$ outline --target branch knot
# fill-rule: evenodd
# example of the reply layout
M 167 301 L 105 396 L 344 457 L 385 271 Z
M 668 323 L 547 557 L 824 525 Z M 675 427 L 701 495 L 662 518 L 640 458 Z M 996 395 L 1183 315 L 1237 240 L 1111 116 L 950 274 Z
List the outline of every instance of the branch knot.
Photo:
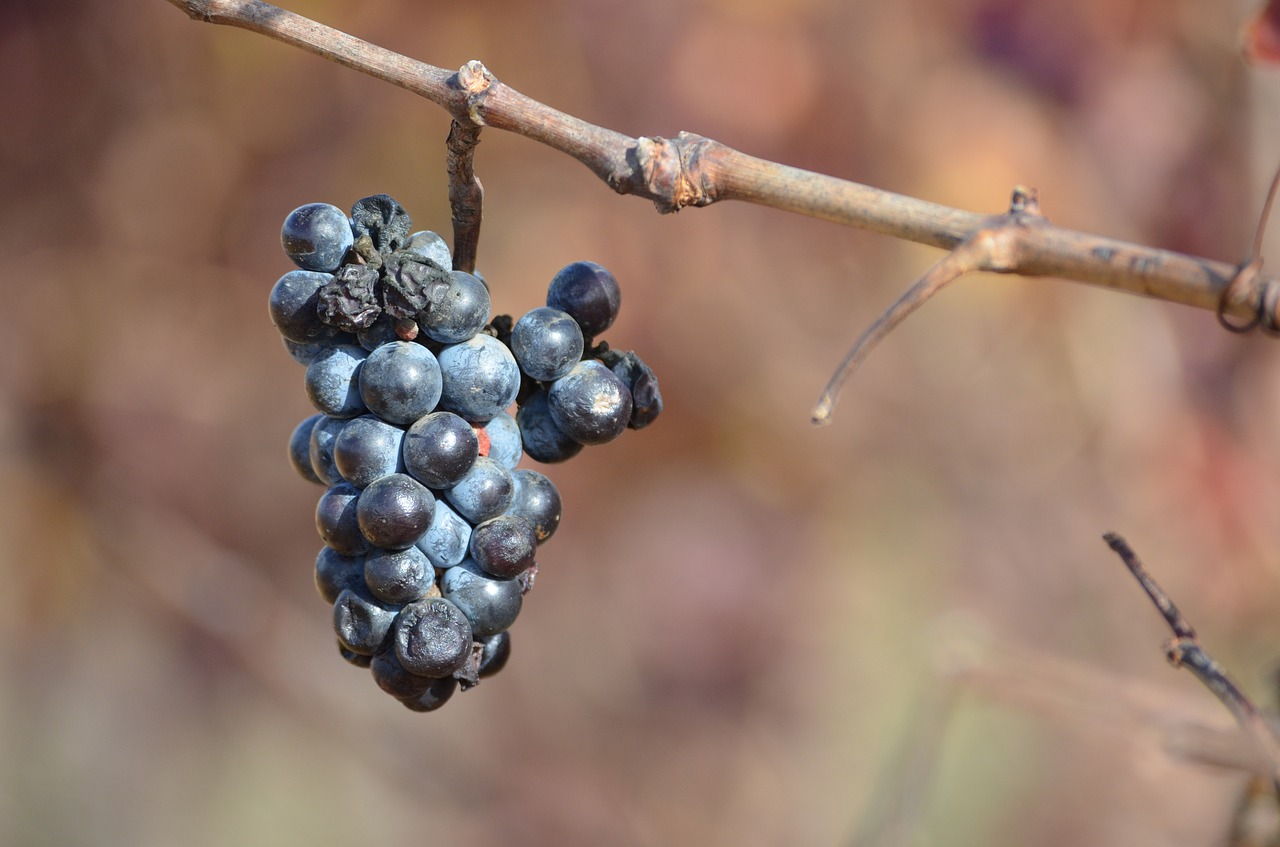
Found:
M 468 119 L 476 126 L 486 125 L 484 119 L 480 113 L 486 95 L 495 79 L 482 62 L 474 59 L 464 64 L 450 81 L 452 85 L 467 95 L 466 103 Z
M 706 206 L 716 199 L 709 190 L 701 166 L 701 153 L 715 142 L 695 134 L 681 131 L 673 140 L 656 136 L 638 138 L 636 148 L 636 159 L 645 187 L 660 213 L 672 213 L 688 206 Z

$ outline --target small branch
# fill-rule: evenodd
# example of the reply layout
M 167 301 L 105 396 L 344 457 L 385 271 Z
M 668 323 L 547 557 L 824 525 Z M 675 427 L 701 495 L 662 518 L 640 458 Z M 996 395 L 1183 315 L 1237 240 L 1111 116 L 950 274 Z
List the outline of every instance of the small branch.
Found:
M 1120 557 L 1165 619 L 1175 636 L 1165 644 L 1166 656 L 1174 668 L 1186 668 L 1226 706 L 1240 725 L 1254 740 L 1270 765 L 1272 782 L 1280 795 L 1280 742 L 1259 709 L 1227 674 L 1224 668 L 1203 649 L 1194 630 L 1171 599 L 1147 572 L 1134 552 L 1123 538 L 1115 533 L 1107 533 L 1103 539 Z
M 475 272 L 483 202 L 483 187 L 474 172 L 473 163 L 475 148 L 479 141 L 480 127 L 453 120 L 447 140 L 447 171 L 449 179 L 449 197 L 454 237 L 453 268 L 470 273 Z

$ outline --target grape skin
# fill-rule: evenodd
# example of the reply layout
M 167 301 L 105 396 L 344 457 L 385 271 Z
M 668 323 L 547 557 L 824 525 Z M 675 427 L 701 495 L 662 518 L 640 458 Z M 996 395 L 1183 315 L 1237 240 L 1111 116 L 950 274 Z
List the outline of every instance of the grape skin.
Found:
M 386 421 L 407 426 L 434 409 L 439 401 L 442 387 L 440 368 L 435 356 L 423 346 L 413 342 L 393 341 L 379 347 L 367 356 L 361 368 L 359 378 L 359 392 L 365 406 Z
M 361 366 L 369 354 L 359 346 L 344 345 L 321 352 L 307 367 L 305 382 L 306 392 L 313 405 L 324 414 L 337 418 L 353 418 L 367 411 L 359 390 L 359 378 Z
M 551 281 L 548 289 L 547 306 L 566 312 L 579 324 L 584 335 L 588 337 L 596 336 L 610 327 L 618 315 L 621 299 L 620 288 L 615 277 L 601 265 L 587 261 L 579 261 L 562 268 Z
M 442 596 L 456 605 L 470 622 L 473 634 L 477 637 L 494 635 L 509 628 L 515 621 L 521 609 L 523 596 L 520 584 L 515 580 L 496 579 L 486 574 L 473 559 L 464 559 L 462 563 L 445 571 L 440 583 Z
M 607 443 L 622 434 L 630 420 L 632 409 L 631 395 L 625 384 L 611 371 L 597 360 L 588 360 L 579 363 L 565 376 L 553 383 L 548 392 L 548 407 L 552 419 L 560 430 L 578 442 L 587 445 Z
M 581 358 L 584 346 L 583 331 L 570 315 L 560 310 L 549 307 L 539 307 L 528 312 L 513 326 L 511 337 L 511 349 L 522 371 L 535 380 L 553 381 L 567 374 Z
M 459 514 L 474 525 L 501 514 L 510 506 L 514 493 L 514 481 L 510 471 L 489 457 L 479 457 L 471 469 L 459 482 L 444 492 L 446 498 Z
M 353 235 L 350 223 L 345 213 L 337 207 L 323 203 L 309 203 L 294 209 L 286 218 L 281 230 L 281 241 L 286 254 L 301 268 L 312 271 L 332 272 L 338 268 L 353 244 Z
M 409 475 L 396 473 L 378 479 L 360 492 L 356 512 L 359 530 L 372 546 L 390 550 L 398 550 L 414 545 L 427 529 L 433 517 L 435 499 L 428 489 Z
M 510 350 L 493 336 L 477 335 L 465 341 L 445 346 L 438 356 L 443 382 L 440 408 L 453 412 L 470 422 L 485 423 L 507 408 L 515 401 L 521 382 L 520 370 Z

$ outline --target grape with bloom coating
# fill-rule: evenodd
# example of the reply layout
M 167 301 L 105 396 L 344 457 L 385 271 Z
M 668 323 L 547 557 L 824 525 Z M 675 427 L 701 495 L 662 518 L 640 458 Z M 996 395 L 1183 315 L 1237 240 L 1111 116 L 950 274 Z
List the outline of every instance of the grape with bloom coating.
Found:
M 562 511 L 562 502 L 559 492 L 551 480 L 540 472 L 529 469 L 519 469 L 512 474 L 515 487 L 512 503 L 508 510 L 509 514 L 518 515 L 529 520 L 533 526 L 538 543 L 543 543 L 552 536 L 560 523 Z
M 588 360 L 579 363 L 565 376 L 553 383 L 548 392 L 548 406 L 551 417 L 559 429 L 574 440 L 586 445 L 603 444 L 621 435 L 631 418 L 632 406 L 631 394 L 620 378 L 597 360 Z
M 514 495 L 514 482 L 510 471 L 489 457 L 479 457 L 467 474 L 452 487 L 444 492 L 445 496 L 456 511 L 474 525 L 500 514 L 508 508 Z
M 282 245 L 287 255 L 301 268 L 312 271 L 332 272 L 338 268 L 353 244 L 353 235 L 350 223 L 345 213 L 337 207 L 323 203 L 309 203 L 294 209 L 285 219 L 281 234 Z
M 511 333 L 511 349 L 522 371 L 533 379 L 541 381 L 553 381 L 565 375 L 581 358 L 584 346 L 583 331 L 568 313 L 549 307 L 540 307 L 529 311 L 516 322 Z
M 393 626 L 392 639 L 396 655 L 401 664 L 408 672 L 427 677 L 446 677 L 461 669 L 469 657 L 473 641 L 470 624 L 459 608 L 451 602 L 442 598 L 428 598 L 406 605 L 397 617 Z
M 444 383 L 439 408 L 454 412 L 468 421 L 484 423 L 506 409 L 514 402 L 520 387 L 521 377 L 519 368 L 510 350 L 494 337 L 481 334 L 460 343 L 448 345 L 437 355 Z
M 421 344 L 404 341 L 393 341 L 382 345 L 368 355 L 361 368 L 359 386 L 361 398 L 369 410 L 388 422 L 407 426 L 434 409 L 440 398 L 442 385 L 440 368 L 435 356 Z

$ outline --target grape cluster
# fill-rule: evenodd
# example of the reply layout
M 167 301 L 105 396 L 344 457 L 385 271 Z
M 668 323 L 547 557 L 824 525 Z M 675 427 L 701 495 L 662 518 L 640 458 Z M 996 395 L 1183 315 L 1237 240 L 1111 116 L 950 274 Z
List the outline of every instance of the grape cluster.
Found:
M 270 316 L 292 358 L 306 366 L 305 393 L 318 411 L 297 426 L 288 443 L 291 464 L 303 478 L 326 487 L 316 507 L 316 524 L 324 545 L 314 565 L 317 590 L 332 607 L 339 652 L 349 663 L 370 669 L 378 686 L 414 711 L 430 711 L 504 667 L 510 653 L 510 630 L 538 573 L 538 548 L 555 533 L 561 518 L 561 496 L 546 474 L 518 466 L 524 456 L 549 464 L 653 422 L 663 407 L 655 376 L 639 357 L 594 341 L 618 316 L 619 284 L 606 269 L 588 261 L 571 263 L 551 279 L 546 304 L 514 320 L 504 314 L 491 319 L 490 290 L 482 277 L 453 268 L 448 245 L 433 231 L 412 232 L 410 216 L 387 194 L 358 200 L 349 215 L 329 204 L 310 203 L 288 214 L 282 230 L 282 247 L 298 268 L 283 275 L 269 294 Z

